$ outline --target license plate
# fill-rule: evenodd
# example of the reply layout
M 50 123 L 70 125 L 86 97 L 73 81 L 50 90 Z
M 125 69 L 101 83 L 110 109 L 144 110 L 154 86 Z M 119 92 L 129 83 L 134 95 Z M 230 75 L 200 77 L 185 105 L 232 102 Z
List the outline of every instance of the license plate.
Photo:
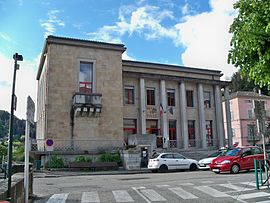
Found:
M 220 170 L 218 169 L 212 169 L 213 172 L 220 172 Z
M 204 167 L 206 165 L 204 164 L 198 164 L 202 167 Z

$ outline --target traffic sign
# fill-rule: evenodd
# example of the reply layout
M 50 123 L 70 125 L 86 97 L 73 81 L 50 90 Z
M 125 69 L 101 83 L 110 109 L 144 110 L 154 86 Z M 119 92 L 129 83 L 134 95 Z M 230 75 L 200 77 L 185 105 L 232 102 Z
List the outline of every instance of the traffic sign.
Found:
M 54 143 L 53 139 L 49 139 L 51 138 L 47 139 L 46 139 L 45 143 L 46 151 L 53 151 L 53 147 Z

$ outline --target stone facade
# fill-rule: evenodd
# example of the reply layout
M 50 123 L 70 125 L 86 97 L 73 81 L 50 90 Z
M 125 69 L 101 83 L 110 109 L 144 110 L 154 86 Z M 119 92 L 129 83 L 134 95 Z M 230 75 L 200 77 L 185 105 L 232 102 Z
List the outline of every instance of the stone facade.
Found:
M 170 133 L 172 129 L 169 125 L 170 120 L 175 122 L 176 139 L 172 146 L 176 148 L 207 148 L 209 143 L 207 144 L 204 126 L 207 121 L 211 122 L 212 147 L 219 147 L 224 145 L 224 128 L 223 123 L 216 125 L 222 115 L 221 97 L 220 89 L 229 84 L 219 80 L 222 75 L 220 71 L 182 67 L 169 65 L 122 60 L 122 54 L 125 50 L 124 45 L 118 44 L 103 43 L 90 41 L 49 36 L 46 40 L 37 76 L 38 84 L 37 131 L 37 140 L 43 140 L 49 138 L 54 139 L 58 144 L 63 143 L 67 146 L 74 147 L 82 150 L 111 147 L 122 147 L 124 143 L 123 129 L 127 129 L 123 124 L 124 119 L 133 119 L 136 123 L 136 134 L 142 135 L 148 132 L 148 119 L 157 121 L 158 135 L 164 143 L 162 147 L 166 148 L 171 147 Z M 93 63 L 93 93 L 102 94 L 102 112 L 90 117 L 87 111 L 87 116 L 82 113 L 74 115 L 73 129 L 71 123 L 71 111 L 73 103 L 73 96 L 78 90 L 80 61 Z M 132 87 L 134 91 L 134 103 L 126 105 L 123 92 L 126 86 Z M 154 89 L 155 105 L 146 105 L 147 98 L 146 91 L 148 87 Z M 167 105 L 167 90 L 174 90 L 175 105 L 171 107 Z M 194 104 L 191 108 L 186 105 L 186 90 L 192 91 Z M 194 135 L 193 140 L 195 144 L 191 146 L 189 137 L 190 129 L 187 124 L 194 120 Z M 209 92 L 211 107 L 204 109 L 204 92 Z M 160 113 L 160 105 L 164 109 Z M 42 149 L 42 143 L 39 148 Z

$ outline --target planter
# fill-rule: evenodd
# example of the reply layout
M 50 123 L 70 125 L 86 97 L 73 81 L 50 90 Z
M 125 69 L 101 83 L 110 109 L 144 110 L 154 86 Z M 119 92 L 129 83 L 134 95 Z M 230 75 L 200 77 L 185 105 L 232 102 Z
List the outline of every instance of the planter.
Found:
M 70 162 L 69 164 L 69 168 L 90 168 L 90 167 L 92 163 L 90 162 Z

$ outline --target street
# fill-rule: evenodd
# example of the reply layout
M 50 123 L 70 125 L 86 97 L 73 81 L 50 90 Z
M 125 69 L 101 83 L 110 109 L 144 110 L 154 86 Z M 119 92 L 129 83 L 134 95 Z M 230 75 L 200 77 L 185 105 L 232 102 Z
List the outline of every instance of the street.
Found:
M 196 171 L 194 172 L 182 172 L 160 173 L 153 174 L 151 173 L 120 175 L 89 175 L 77 176 L 73 174 L 72 176 L 65 175 L 57 177 L 39 178 L 34 178 L 34 187 L 35 203 L 46 203 L 84 202 L 101 202 L 105 203 L 112 202 L 135 202 L 139 203 L 166 202 L 174 203 L 179 202 L 203 202 L 207 203 L 212 202 L 237 202 L 248 203 L 252 202 L 265 203 L 270 202 L 270 191 L 265 188 L 257 190 L 255 186 L 255 179 L 254 172 L 243 172 L 235 175 L 227 174 L 215 174 L 209 171 Z

